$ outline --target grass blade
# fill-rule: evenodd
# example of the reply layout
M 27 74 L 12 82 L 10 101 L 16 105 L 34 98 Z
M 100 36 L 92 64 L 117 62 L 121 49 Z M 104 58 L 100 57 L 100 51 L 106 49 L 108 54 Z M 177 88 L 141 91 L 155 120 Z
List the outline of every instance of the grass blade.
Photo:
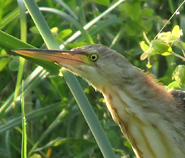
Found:
M 21 154 L 22 152 L 21 157 L 22 158 L 27 158 L 27 141 L 26 126 L 26 120 L 24 106 L 24 82 L 22 82 L 22 99 L 20 100 L 22 100 L 21 104 L 22 114 L 22 146 L 21 151 L 22 149 Z

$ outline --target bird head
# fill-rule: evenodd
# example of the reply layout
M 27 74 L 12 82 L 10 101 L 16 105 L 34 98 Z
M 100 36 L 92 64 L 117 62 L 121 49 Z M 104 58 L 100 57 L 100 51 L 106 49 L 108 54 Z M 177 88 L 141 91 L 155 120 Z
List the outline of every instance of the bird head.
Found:
M 116 84 L 120 83 L 120 80 L 128 80 L 132 78 L 133 76 L 134 67 L 131 65 L 125 57 L 113 50 L 109 48 L 99 44 L 95 44 L 93 45 L 89 45 L 76 48 L 75 48 L 70 51 L 52 50 L 30 49 L 23 49 L 13 50 L 17 53 L 26 56 L 30 57 L 49 61 L 54 62 L 61 66 L 66 68 L 75 74 L 80 76 L 85 79 L 90 83 L 97 89 L 101 90 L 101 86 L 108 86 L 111 84 Z

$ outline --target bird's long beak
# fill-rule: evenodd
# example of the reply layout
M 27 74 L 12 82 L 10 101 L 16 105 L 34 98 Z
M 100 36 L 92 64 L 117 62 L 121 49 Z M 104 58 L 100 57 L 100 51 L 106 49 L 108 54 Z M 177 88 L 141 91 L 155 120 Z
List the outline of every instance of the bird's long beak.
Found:
M 83 55 L 82 53 L 78 53 L 75 51 L 67 51 L 55 50 L 51 50 L 33 49 L 18 49 L 13 51 L 24 56 L 27 56 L 33 58 L 44 60 L 52 62 L 55 62 L 62 66 L 69 65 L 74 66 L 78 66 L 78 65 L 83 63 Z

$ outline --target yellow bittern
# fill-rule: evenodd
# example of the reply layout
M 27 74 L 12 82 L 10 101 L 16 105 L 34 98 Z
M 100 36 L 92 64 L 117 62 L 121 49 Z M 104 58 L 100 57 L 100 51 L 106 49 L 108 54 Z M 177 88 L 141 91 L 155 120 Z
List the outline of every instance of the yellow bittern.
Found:
M 89 45 L 77 48 L 70 51 L 46 50 L 28 49 L 16 50 L 17 53 L 27 56 L 44 60 L 56 62 L 58 64 L 66 68 L 75 74 L 80 76 L 85 79 L 96 89 L 102 93 L 106 101 L 107 107 L 116 123 L 121 127 L 122 131 L 131 144 L 134 152 L 138 158 L 185 158 L 185 92 L 179 91 L 166 91 L 164 87 L 156 81 L 152 75 L 145 73 L 141 70 L 135 67 L 123 56 L 115 51 L 108 48 L 102 45 L 97 44 L 93 45 Z

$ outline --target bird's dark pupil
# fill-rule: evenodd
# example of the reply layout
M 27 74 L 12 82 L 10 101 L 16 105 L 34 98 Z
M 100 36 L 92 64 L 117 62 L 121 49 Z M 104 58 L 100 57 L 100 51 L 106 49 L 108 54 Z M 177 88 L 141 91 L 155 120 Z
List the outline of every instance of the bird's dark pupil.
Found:
M 96 59 L 96 58 L 93 54 L 92 59 Z
M 96 61 L 98 57 L 96 54 L 90 54 L 89 56 L 89 60 L 94 61 Z

